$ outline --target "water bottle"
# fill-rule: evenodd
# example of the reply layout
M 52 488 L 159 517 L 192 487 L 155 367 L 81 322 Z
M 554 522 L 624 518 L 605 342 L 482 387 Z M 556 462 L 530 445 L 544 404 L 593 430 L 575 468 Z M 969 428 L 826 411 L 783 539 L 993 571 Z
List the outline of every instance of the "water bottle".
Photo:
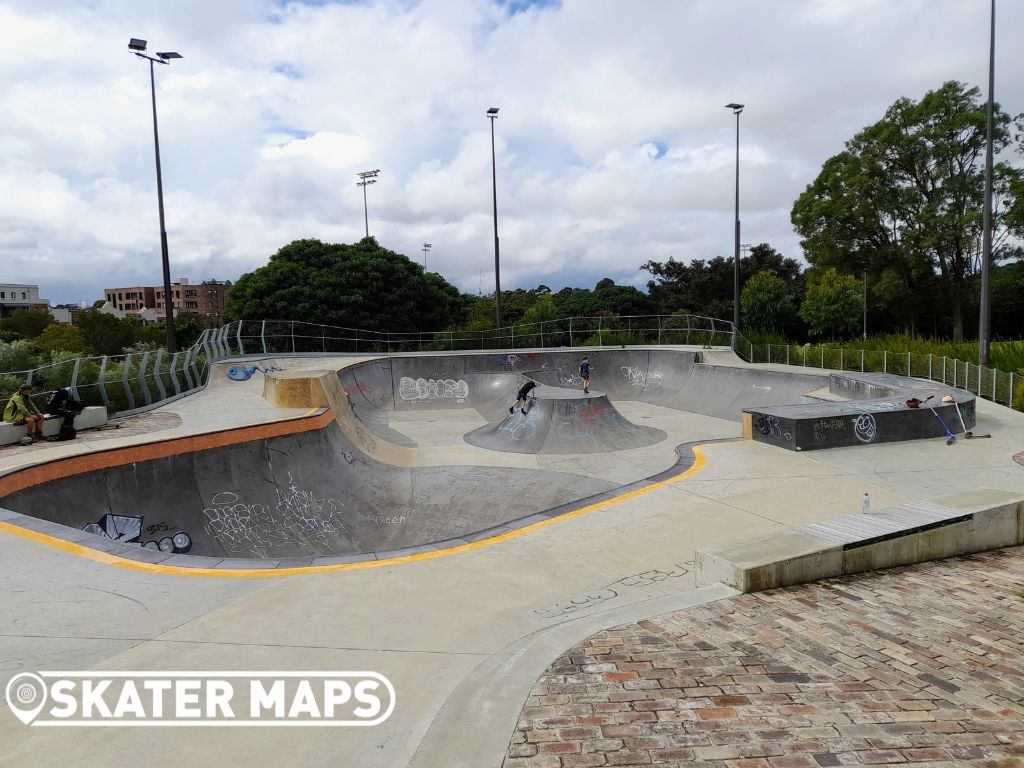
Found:
M 863 497 L 862 508 L 862 513 L 870 513 L 870 497 L 868 492 L 865 492 Z

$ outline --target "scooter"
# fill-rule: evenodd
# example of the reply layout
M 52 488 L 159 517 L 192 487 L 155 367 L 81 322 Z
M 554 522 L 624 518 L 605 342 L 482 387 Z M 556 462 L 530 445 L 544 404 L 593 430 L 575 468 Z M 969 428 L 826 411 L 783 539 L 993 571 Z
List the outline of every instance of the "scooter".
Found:
M 926 404 L 933 414 L 941 424 L 946 434 L 946 444 L 951 445 L 956 442 L 956 437 L 951 431 L 939 415 L 933 405 L 929 403 L 935 395 L 929 395 L 921 404 Z
M 954 407 L 956 408 L 957 414 L 966 438 L 968 439 L 981 438 L 990 438 L 993 436 L 989 433 L 983 434 L 973 434 L 972 432 L 967 430 L 959 405 L 959 403 L 954 402 Z

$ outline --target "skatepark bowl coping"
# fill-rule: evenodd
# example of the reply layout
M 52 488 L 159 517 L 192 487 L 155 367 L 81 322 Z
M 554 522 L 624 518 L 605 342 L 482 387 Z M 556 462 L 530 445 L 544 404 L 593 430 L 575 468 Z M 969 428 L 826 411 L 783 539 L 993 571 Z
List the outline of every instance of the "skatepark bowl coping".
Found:
M 272 401 L 277 389 L 298 381 L 314 411 L 302 418 L 116 448 L 24 466 L 0 476 L 0 505 L 17 514 L 7 520 L 115 558 L 184 569 L 277 569 L 355 565 L 455 550 L 582 512 L 681 475 L 700 463 L 700 449 L 672 443 L 663 429 L 632 423 L 615 404 L 637 402 L 721 419 L 721 433 L 707 439 L 736 439 L 741 428 L 747 438 L 797 451 L 942 436 L 940 421 L 953 425 L 958 407 L 969 428 L 974 425 L 974 396 L 929 382 L 882 374 L 785 372 L 744 365 L 729 352 L 676 348 L 590 350 L 597 389 L 584 396 L 578 374 L 579 350 L 387 356 L 336 363 L 329 371 L 316 357 L 290 358 L 282 371 L 267 361 L 263 395 Z M 609 481 L 598 472 L 571 472 L 472 462 L 484 454 L 548 454 L 571 457 L 653 448 L 660 450 L 661 472 L 624 485 Z M 432 448 L 404 434 L 402 419 L 418 412 L 467 414 L 475 419 L 462 438 L 466 459 L 437 466 L 421 460 Z M 525 381 L 537 381 L 536 401 L 524 414 L 507 410 Z M 952 392 L 957 402 L 913 410 L 904 404 L 911 395 L 940 397 Z M 235 386 L 229 375 L 239 361 L 217 363 L 208 386 Z

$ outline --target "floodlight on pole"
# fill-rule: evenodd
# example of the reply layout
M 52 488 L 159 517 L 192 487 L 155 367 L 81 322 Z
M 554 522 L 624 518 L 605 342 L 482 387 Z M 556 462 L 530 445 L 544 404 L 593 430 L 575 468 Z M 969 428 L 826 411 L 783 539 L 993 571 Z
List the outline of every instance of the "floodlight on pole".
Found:
M 494 129 L 494 123 L 500 109 L 496 107 L 491 107 L 485 112 L 491 124 L 492 164 L 493 219 L 494 227 L 494 250 L 495 272 L 495 295 L 496 329 L 501 328 L 501 301 L 499 243 L 497 217 L 496 178 L 496 163 Z
M 733 318 L 734 334 L 739 332 L 739 312 L 740 290 L 739 264 L 740 258 L 740 230 L 739 205 L 739 116 L 742 112 L 745 105 L 733 102 L 724 106 L 732 110 L 736 118 L 736 151 L 735 174 L 735 210 L 734 233 L 734 307 Z
M 424 266 L 424 270 L 426 270 L 427 262 L 427 255 L 428 251 L 432 248 L 432 243 L 423 243 L 422 249 L 424 256 L 424 260 L 423 264 Z
M 173 296 L 171 289 L 168 246 L 163 199 L 162 176 L 155 91 L 155 82 L 154 63 L 169 65 L 171 60 L 183 58 L 178 52 L 160 52 L 154 56 L 146 55 L 147 41 L 141 39 L 131 38 L 128 45 L 129 49 L 138 57 L 149 61 L 151 81 L 151 93 L 156 171 L 163 279 L 164 287 L 164 304 L 167 335 L 167 352 L 172 353 L 177 352 L 174 324 Z
M 369 238 L 368 221 L 368 215 L 366 191 L 366 187 L 371 184 L 376 183 L 376 178 L 380 172 L 379 168 L 371 171 L 360 172 L 357 174 L 361 180 L 356 183 L 363 188 L 364 204 L 364 210 L 365 236 Z
M 979 332 L 979 366 L 988 366 L 989 362 L 991 327 L 991 291 L 990 280 L 992 260 L 992 220 L 994 133 L 994 81 L 995 59 L 995 0 L 991 0 L 988 97 L 987 104 L 985 172 L 982 257 Z

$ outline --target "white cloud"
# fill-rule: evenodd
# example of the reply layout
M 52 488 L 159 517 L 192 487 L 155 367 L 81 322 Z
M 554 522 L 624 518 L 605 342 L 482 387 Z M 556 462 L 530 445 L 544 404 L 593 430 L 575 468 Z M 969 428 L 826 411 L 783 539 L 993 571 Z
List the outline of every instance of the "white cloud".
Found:
M 105 285 L 160 281 L 148 65 L 126 51 L 128 37 L 146 37 L 153 50 L 178 50 L 185 58 L 156 71 L 169 242 L 174 275 L 229 278 L 262 265 L 274 250 L 297 236 L 349 242 L 363 235 L 363 197 L 355 173 L 380 167 L 380 182 L 366 190 L 371 233 L 387 246 L 421 260 L 420 244 L 433 242 L 427 265 L 469 292 L 493 284 L 490 105 L 501 107 L 495 128 L 503 287 L 582 284 L 602 276 L 643 285 L 639 265 L 649 259 L 708 257 L 732 253 L 735 119 L 722 105 L 734 99 L 748 104 L 741 118 L 741 209 L 744 242 L 769 241 L 788 255 L 799 255 L 788 210 L 826 158 L 900 96 L 918 97 L 950 78 L 983 85 L 987 66 L 987 9 L 955 0 L 791 0 L 785 3 L 737 0 L 687 2 L 571 0 L 513 12 L 491 0 L 379 0 L 357 3 L 186 0 L 171 4 L 149 0 L 10 1 L 0 8 L 0 260 L 3 280 L 42 283 L 44 293 L 57 300 L 94 299 Z M 1024 5 L 1000 5 L 997 97 L 1011 113 L 1023 110 L 1024 65 L 1010 44 L 1024 17 Z

